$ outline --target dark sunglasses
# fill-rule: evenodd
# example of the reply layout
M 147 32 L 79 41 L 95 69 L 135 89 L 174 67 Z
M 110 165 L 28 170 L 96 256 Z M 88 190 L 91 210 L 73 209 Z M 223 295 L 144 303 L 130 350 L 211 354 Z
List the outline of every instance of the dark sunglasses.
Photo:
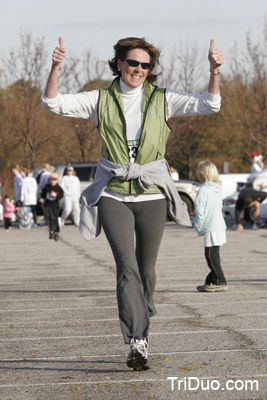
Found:
M 141 65 L 142 69 L 147 70 L 150 68 L 151 68 L 151 63 L 142 62 L 136 61 L 138 60 L 128 59 L 121 59 L 121 61 L 125 61 L 132 67 L 136 67 L 140 65 Z

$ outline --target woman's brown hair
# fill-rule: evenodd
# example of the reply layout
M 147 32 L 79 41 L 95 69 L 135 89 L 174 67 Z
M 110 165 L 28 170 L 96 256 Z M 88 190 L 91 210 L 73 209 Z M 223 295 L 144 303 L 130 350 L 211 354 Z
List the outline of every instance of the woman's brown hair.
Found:
M 159 74 L 153 74 L 153 69 L 157 66 L 159 66 L 159 62 L 160 52 L 155 46 L 149 43 L 143 38 L 128 37 L 120 40 L 113 46 L 114 50 L 114 58 L 109 61 L 109 66 L 114 76 L 120 76 L 121 72 L 118 69 L 117 63 L 119 59 L 123 59 L 127 58 L 128 52 L 133 49 L 140 49 L 145 50 L 149 54 L 150 58 L 151 67 L 148 72 L 147 80 L 151 83 L 155 82 Z

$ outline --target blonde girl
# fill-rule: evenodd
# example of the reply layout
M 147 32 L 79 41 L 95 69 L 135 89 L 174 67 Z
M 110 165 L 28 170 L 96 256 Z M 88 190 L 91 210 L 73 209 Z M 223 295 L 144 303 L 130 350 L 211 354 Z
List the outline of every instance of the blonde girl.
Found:
M 228 290 L 226 280 L 221 265 L 219 252 L 220 248 L 226 241 L 226 225 L 222 213 L 222 203 L 221 184 L 216 166 L 210 161 L 205 160 L 200 162 L 198 166 L 198 176 L 201 183 L 202 183 L 198 192 L 195 205 L 196 215 L 194 221 L 194 226 L 199 236 L 204 236 L 204 240 L 205 256 L 210 272 L 207 276 L 204 285 L 197 286 L 197 290 L 203 292 L 224 292 Z

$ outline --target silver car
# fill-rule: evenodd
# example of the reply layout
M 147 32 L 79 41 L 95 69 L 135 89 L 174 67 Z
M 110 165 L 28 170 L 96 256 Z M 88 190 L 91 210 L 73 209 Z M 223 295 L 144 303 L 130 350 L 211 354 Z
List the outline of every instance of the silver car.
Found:
M 174 182 L 176 188 L 180 196 L 182 201 L 184 201 L 187 206 L 189 214 L 191 217 L 194 212 L 194 205 L 196 198 L 197 192 L 199 188 L 200 184 L 199 182 L 187 180 L 179 180 Z

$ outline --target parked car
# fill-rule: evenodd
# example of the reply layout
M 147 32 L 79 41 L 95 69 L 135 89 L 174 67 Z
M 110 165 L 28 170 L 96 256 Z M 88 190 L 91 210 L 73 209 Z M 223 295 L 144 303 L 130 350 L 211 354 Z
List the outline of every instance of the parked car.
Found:
M 189 215 L 192 215 L 194 211 L 194 205 L 196 198 L 197 192 L 199 188 L 200 184 L 199 182 L 187 180 L 180 180 L 174 182 L 176 188 L 180 196 L 182 201 L 184 201 L 187 206 Z
M 228 196 L 224 199 L 223 200 L 223 205 L 222 210 L 224 217 L 235 218 L 235 207 L 237 199 L 238 199 L 239 191 L 238 191 Z
M 219 179 L 221 180 L 222 186 L 222 198 L 225 199 L 239 191 L 240 187 L 241 187 L 246 183 L 248 178 L 250 174 L 248 173 L 229 173 L 225 174 L 221 173 L 223 174 L 219 174 Z

